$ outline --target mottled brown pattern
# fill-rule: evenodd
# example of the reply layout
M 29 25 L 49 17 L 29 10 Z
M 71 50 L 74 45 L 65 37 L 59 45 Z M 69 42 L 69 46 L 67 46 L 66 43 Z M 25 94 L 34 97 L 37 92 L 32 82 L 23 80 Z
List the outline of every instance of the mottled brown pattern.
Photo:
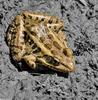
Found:
M 42 64 L 54 70 L 62 72 L 70 72 L 74 71 L 75 67 L 75 65 L 73 55 L 71 50 L 68 46 L 66 40 L 65 42 L 64 34 L 62 31 L 62 30 L 64 26 L 63 21 L 62 21 L 57 17 L 48 15 L 43 13 L 28 12 L 24 12 L 19 15 L 16 16 L 6 33 L 6 40 L 7 38 L 9 48 L 10 48 L 13 59 L 19 61 L 23 59 L 32 69 L 36 69 L 36 63 L 34 62 L 41 62 L 40 65 Z

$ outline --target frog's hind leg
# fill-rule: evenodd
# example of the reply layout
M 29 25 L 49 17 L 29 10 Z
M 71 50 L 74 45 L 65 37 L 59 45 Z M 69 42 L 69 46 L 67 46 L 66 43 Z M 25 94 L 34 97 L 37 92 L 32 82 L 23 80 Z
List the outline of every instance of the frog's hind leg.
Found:
M 22 58 L 27 64 L 29 66 L 33 69 L 36 69 L 36 63 L 35 65 L 36 57 L 31 54 L 30 55 L 26 55 Z

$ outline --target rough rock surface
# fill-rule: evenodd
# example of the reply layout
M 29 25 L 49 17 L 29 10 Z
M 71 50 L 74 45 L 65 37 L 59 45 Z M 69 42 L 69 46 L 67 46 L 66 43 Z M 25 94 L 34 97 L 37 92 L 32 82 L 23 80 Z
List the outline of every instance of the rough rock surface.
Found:
M 98 0 L 0 0 L 0 100 L 98 100 Z M 24 10 L 31 11 L 37 11 L 46 12 L 52 15 L 54 15 L 58 16 L 62 19 L 63 19 L 65 23 L 65 27 L 64 29 L 66 33 L 69 44 L 69 46 L 73 49 L 76 61 L 76 68 L 75 72 L 64 75 L 56 73 L 57 72 L 49 73 L 47 70 L 47 73 L 34 73 L 36 74 L 31 73 L 26 70 L 24 70 L 18 71 L 17 66 L 13 65 L 10 59 L 9 53 L 9 49 L 6 44 L 4 36 L 9 24 L 10 24 L 13 18 L 19 13 Z

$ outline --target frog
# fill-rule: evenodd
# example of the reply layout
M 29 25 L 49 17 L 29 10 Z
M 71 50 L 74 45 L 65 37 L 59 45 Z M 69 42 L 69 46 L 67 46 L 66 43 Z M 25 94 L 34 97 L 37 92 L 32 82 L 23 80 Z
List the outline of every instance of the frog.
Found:
M 72 49 L 68 46 L 68 45 L 67 37 L 64 31 L 64 22 L 59 17 L 47 14 L 47 13 L 24 11 L 19 14 L 15 16 L 14 20 L 12 20 L 12 22 L 9 26 L 6 32 L 5 39 L 6 37 L 8 47 L 9 47 L 13 60 L 17 61 L 18 62 L 22 60 L 33 70 L 35 70 L 38 63 L 39 67 L 43 66 L 52 70 L 65 73 L 68 72 L 73 72 L 75 69 L 75 61 Z

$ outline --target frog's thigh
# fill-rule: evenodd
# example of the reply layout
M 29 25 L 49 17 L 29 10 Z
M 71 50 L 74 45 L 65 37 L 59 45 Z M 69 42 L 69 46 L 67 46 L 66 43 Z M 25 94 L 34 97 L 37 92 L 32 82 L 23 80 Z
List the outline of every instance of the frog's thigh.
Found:
M 31 54 L 29 55 L 25 55 L 23 58 L 26 63 L 33 69 L 37 68 L 36 67 L 35 60 L 36 62 L 36 57 Z

